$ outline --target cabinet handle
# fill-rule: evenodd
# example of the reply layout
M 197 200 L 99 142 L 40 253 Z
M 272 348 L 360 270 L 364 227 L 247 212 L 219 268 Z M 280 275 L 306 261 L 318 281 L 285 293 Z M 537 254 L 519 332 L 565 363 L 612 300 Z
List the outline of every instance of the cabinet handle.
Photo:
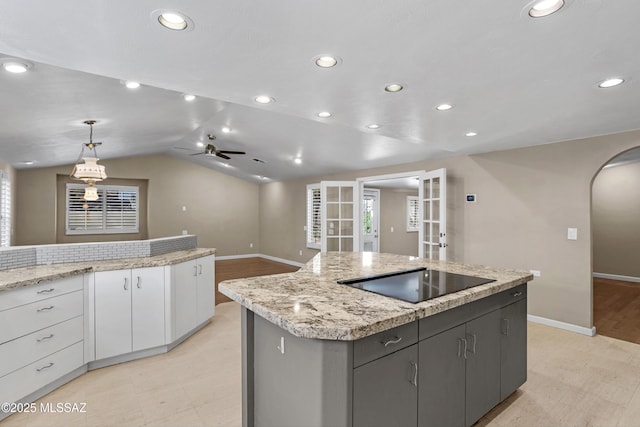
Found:
M 198 274 L 201 275 L 202 273 L 202 264 L 198 264 Z
M 128 281 L 126 277 L 124 279 L 124 290 L 127 291 L 128 289 L 127 283 Z
M 470 349 L 469 352 L 475 355 L 476 353 L 476 344 L 477 338 L 476 334 L 469 334 L 473 339 L 473 343 L 471 347 L 471 351 Z
M 459 338 L 458 341 L 459 345 L 458 346 L 458 357 L 464 357 L 464 359 L 467 359 L 467 350 L 468 344 L 466 338 Z M 463 345 L 462 350 L 462 352 L 460 352 L 461 344 Z
M 507 318 L 503 319 L 504 329 L 504 335 L 508 337 L 509 335 L 509 327 L 510 325 L 509 320 L 510 319 Z
M 402 339 L 402 337 L 399 337 L 395 336 L 395 337 L 381 343 L 383 344 L 385 348 L 391 345 L 399 343 Z
M 54 337 L 54 334 L 50 334 L 50 335 L 42 337 L 43 338 L 37 339 L 37 342 L 41 342 Z
M 141 277 L 139 276 L 137 276 L 137 283 L 136 285 L 139 290 L 141 287 Z
M 194 265 L 194 276 L 197 276 L 197 266 Z
M 418 378 L 418 364 L 414 362 L 409 362 L 410 366 L 410 373 L 412 370 L 413 374 L 409 380 L 410 383 L 416 387 L 419 385 L 417 384 Z
M 37 294 L 41 294 L 53 292 L 56 289 L 54 288 L 48 288 L 50 289 L 45 289 L 37 291 Z
M 37 368 L 36 371 L 39 372 L 43 370 L 47 369 L 53 366 L 54 366 L 54 362 L 50 362 L 49 364 L 44 366 L 40 368 Z
M 55 307 L 52 305 L 47 307 L 42 307 L 42 308 L 35 310 L 38 312 L 42 312 L 44 311 L 53 309 Z
M 518 297 L 522 295 L 524 293 L 521 291 L 517 291 L 513 293 L 512 294 L 513 297 Z

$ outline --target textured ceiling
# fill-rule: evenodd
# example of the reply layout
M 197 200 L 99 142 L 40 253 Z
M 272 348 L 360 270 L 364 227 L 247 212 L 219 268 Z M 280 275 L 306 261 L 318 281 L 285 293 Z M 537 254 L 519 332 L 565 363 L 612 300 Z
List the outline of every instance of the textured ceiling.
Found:
M 491 151 L 638 129 L 640 54 L 639 1 L 566 0 L 566 7 L 549 17 L 533 19 L 526 14 L 532 1 L 364 0 L 310 2 L 297 0 L 263 1 L 90 1 L 0 0 L 0 57 L 16 57 L 31 61 L 34 67 L 20 75 L 0 72 L 0 157 L 18 168 L 72 164 L 89 133 L 82 121 L 95 118 L 94 139 L 105 143 L 98 149 L 100 157 L 109 158 L 165 152 L 244 178 L 259 181 L 258 176 L 281 180 L 416 161 L 429 158 Z M 172 148 L 192 148 L 209 133 L 215 133 L 217 149 L 247 151 L 247 156 L 233 156 L 229 162 Z M 190 31 L 171 31 L 160 26 L 152 13 L 159 9 L 174 9 L 192 18 Z M 339 65 L 328 70 L 317 67 L 312 60 L 323 53 L 340 57 Z M 596 84 L 611 75 L 626 79 L 621 86 L 601 90 Z M 254 97 L 265 93 L 276 100 L 267 106 L 254 103 Z M 406 88 L 398 93 L 386 93 L 383 86 L 396 81 Z M 143 85 L 134 91 L 124 88 L 121 80 L 137 80 Z M 434 107 L 444 102 L 454 105 L 451 110 L 439 112 Z M 194 93 L 197 100 L 187 103 L 180 95 Z M 323 120 L 315 114 L 329 110 L 333 116 Z M 382 126 L 375 131 L 364 127 L 373 122 Z M 231 127 L 232 133 L 222 134 L 222 126 Z M 35 160 L 31 167 L 21 162 Z M 300 155 L 302 164 L 292 163 Z

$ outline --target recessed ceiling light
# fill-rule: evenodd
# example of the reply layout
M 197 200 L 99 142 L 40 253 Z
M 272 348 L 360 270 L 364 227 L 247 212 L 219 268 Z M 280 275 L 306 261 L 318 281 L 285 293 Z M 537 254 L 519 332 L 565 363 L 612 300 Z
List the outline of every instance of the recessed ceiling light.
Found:
M 464 135 L 468 137 L 476 136 L 478 134 L 475 132 L 468 132 Z
M 3 62 L 3 66 L 6 71 L 12 73 L 23 73 L 27 71 L 30 67 L 30 65 L 22 62 L 12 61 L 6 61 L 8 62 Z
M 183 96 L 186 101 L 191 101 L 195 100 L 196 96 L 191 94 L 184 94 Z
M 186 29 L 188 25 L 186 20 L 181 14 L 173 12 L 166 12 L 160 14 L 158 18 L 159 23 L 165 27 L 172 30 L 182 30 Z
M 603 81 L 598 84 L 598 87 L 603 88 L 608 88 L 616 86 L 622 84 L 624 81 L 624 79 L 615 77 L 617 78 L 610 78 Z
M 331 117 L 332 114 L 329 112 L 323 111 L 325 112 L 321 112 L 317 113 L 317 116 L 321 118 L 326 118 Z
M 255 101 L 262 104 L 266 104 L 271 103 L 275 101 L 274 98 L 271 97 L 266 95 L 262 95 L 255 97 Z
M 204 147 L 204 143 L 202 142 L 198 142 L 195 144 L 199 147 Z
M 294 163 L 296 164 L 300 164 L 302 163 L 302 159 L 299 157 L 298 157 L 294 159 Z
M 333 56 L 327 55 L 321 55 L 314 58 L 314 61 L 317 66 L 323 68 L 330 68 L 335 66 L 338 64 L 339 60 L 338 58 Z
M 444 111 L 448 110 L 452 108 L 452 105 L 448 104 L 444 103 L 446 104 L 441 104 L 436 107 L 436 109 L 440 111 Z
M 395 83 L 391 84 L 387 84 L 389 85 L 385 86 L 385 91 L 390 92 L 398 92 L 402 90 L 403 90 L 404 87 L 401 84 Z
M 378 129 L 382 126 L 378 124 L 370 124 L 365 126 L 367 127 L 365 128 L 372 129 Z
M 529 15 L 534 18 L 544 17 L 552 14 L 556 12 L 564 6 L 564 0 L 541 0 L 533 4 L 529 11 Z
M 133 81 L 126 81 L 125 84 L 126 87 L 130 89 L 135 89 L 140 87 L 140 83 Z
M 229 133 L 231 132 L 231 128 L 227 127 L 224 127 L 221 129 L 223 133 Z
M 22 164 L 27 165 L 32 165 L 36 162 L 32 160 L 28 161 L 23 161 Z
M 223 166 L 228 168 L 231 167 L 228 163 L 221 163 Z
M 269 178 L 265 176 L 259 176 L 259 179 L 264 180 L 268 180 Z

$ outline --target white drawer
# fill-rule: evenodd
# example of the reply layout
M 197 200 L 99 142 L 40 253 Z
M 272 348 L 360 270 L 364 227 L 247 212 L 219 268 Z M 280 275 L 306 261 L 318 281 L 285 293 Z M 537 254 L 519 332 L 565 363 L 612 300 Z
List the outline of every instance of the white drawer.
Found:
M 36 285 L 28 286 L 0 292 L 0 311 L 8 309 L 71 292 L 83 289 L 83 274 L 67 277 L 59 280 L 49 281 Z
M 83 340 L 84 334 L 84 329 L 83 316 L 79 316 L 74 318 L 50 327 L 10 341 L 0 345 L 0 377 L 69 346 Z
M 70 346 L 0 378 L 0 402 L 15 402 L 36 391 L 84 364 L 84 346 L 83 342 L 79 342 Z
M 83 291 L 77 291 L 29 304 L 24 305 L 8 310 L 0 311 L 0 344 L 42 329 L 83 314 L 84 309 L 83 304 Z

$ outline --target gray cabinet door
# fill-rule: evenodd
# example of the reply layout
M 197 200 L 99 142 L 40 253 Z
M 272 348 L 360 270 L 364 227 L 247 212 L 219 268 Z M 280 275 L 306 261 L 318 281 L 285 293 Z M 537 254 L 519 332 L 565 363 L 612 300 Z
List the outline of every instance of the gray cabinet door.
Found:
M 466 425 L 470 426 L 500 402 L 500 371 L 501 319 L 500 310 L 496 310 L 471 321 L 466 324 L 467 349 L 466 370 Z
M 409 347 L 373 361 L 354 369 L 353 396 L 353 427 L 398 427 L 415 426 L 417 422 L 417 389 L 418 373 L 417 369 L 418 344 Z
M 501 393 L 500 400 L 505 399 L 526 381 L 527 375 L 527 324 L 526 320 L 527 310 L 527 300 L 524 299 L 505 307 L 501 309 L 502 324 L 501 363 Z
M 465 325 L 461 325 L 419 342 L 419 383 L 418 423 L 419 427 L 463 427 L 465 423 L 465 360 L 464 353 Z

